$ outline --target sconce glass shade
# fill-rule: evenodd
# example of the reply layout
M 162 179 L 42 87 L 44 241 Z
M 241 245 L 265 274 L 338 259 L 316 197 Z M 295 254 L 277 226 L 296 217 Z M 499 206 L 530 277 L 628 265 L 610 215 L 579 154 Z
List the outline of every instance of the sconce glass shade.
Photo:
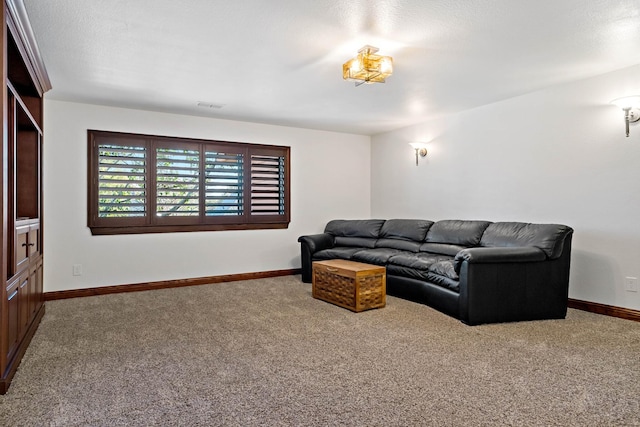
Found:
M 640 108 L 640 96 L 629 96 L 627 97 L 623 97 L 612 100 L 611 104 L 615 105 L 624 110 L 634 108 Z
M 386 78 L 392 74 L 393 70 L 393 59 L 389 56 L 374 55 L 379 49 L 372 46 L 366 45 L 359 50 L 357 56 L 343 64 L 343 80 L 356 81 L 356 87 L 364 83 L 370 84 L 373 83 L 384 83 Z
M 418 163 L 419 157 L 425 157 L 427 154 L 427 147 L 426 149 L 427 144 L 422 142 L 412 142 L 408 144 L 411 145 L 415 150 L 416 162 L 416 166 L 418 166 Z

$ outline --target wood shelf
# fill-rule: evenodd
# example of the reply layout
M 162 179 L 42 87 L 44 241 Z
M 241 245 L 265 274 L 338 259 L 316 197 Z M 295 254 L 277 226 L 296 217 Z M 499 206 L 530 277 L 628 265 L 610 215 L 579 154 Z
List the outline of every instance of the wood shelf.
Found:
M 41 122 L 41 112 L 42 108 L 41 105 L 42 100 L 40 98 L 40 104 L 35 103 L 33 97 L 28 97 L 29 106 L 20 94 L 12 84 L 10 80 L 7 80 L 7 86 L 10 93 L 14 96 L 16 101 L 19 105 L 19 110 L 22 114 L 17 115 L 17 120 L 19 128 L 24 128 L 33 127 L 39 134 L 43 134 L 40 122 Z M 32 114 L 32 109 L 36 114 Z M 35 120 L 37 116 L 39 120 Z

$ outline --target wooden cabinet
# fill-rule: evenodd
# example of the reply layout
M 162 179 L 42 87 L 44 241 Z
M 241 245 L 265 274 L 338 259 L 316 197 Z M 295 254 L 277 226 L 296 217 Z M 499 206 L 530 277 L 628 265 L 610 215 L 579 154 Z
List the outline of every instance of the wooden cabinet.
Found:
M 6 30 L 1 32 L 4 63 L 1 69 L 4 87 L 2 94 L 3 133 L 0 165 L 4 168 L 0 178 L 2 189 L 0 200 L 3 219 L 0 240 L 3 244 L 1 269 L 4 283 L 0 300 L 0 394 L 5 393 L 25 351 L 44 313 L 43 290 L 43 238 L 42 191 L 43 95 L 51 87 L 29 24 L 23 0 L 3 0 L 0 13 Z

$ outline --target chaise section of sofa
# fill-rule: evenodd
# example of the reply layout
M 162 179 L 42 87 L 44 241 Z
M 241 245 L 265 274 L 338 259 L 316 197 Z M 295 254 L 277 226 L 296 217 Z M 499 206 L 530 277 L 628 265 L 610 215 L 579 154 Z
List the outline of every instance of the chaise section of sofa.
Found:
M 458 220 L 435 221 L 415 219 L 368 219 L 364 220 L 333 220 L 326 225 L 324 233 L 299 237 L 301 248 L 302 280 L 310 283 L 312 276 L 312 262 L 316 260 L 346 259 L 387 267 L 387 290 L 389 294 L 426 304 L 471 325 L 486 323 L 562 318 L 566 316 L 568 291 L 572 229 L 566 225 Z

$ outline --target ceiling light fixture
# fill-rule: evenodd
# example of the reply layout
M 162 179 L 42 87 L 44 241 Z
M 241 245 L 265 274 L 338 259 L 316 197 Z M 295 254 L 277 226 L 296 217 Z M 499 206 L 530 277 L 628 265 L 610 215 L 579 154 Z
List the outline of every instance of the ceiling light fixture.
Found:
M 626 136 L 629 137 L 629 122 L 635 122 L 640 120 L 640 96 L 629 96 L 612 100 L 611 103 L 619 107 L 623 110 L 625 114 L 625 118 Z
M 389 56 L 374 55 L 379 49 L 370 45 L 366 45 L 358 51 L 358 55 L 343 64 L 343 79 L 356 82 L 356 87 L 364 83 L 370 84 L 373 83 L 384 83 L 386 78 L 392 74 L 393 70 L 393 58 Z

